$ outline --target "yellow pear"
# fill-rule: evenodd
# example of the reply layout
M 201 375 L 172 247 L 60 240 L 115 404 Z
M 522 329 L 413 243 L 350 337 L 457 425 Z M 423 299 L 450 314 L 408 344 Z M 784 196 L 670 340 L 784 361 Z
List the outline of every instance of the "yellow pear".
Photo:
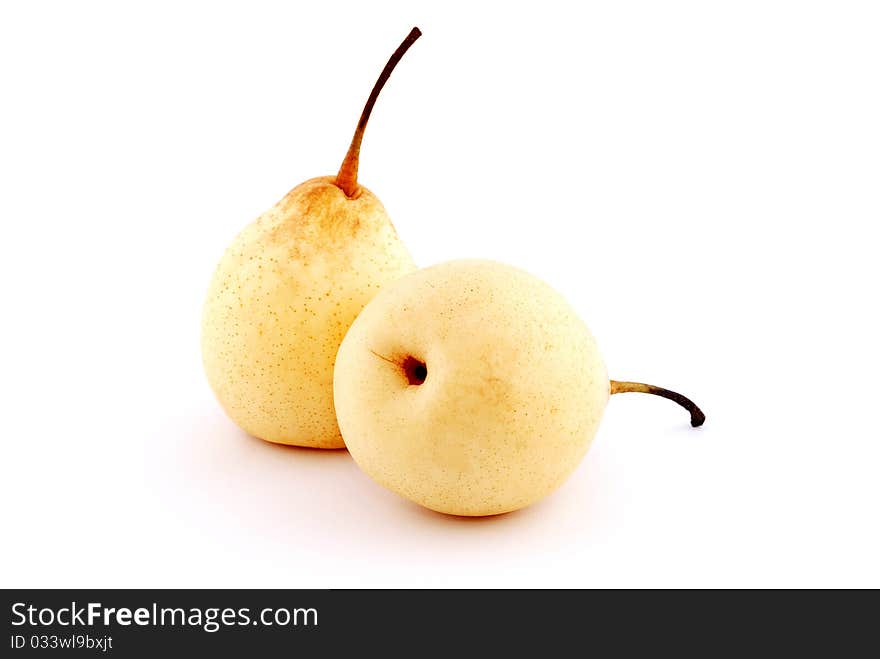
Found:
M 357 181 L 360 146 L 369 116 L 381 90 L 400 58 L 421 33 L 415 27 L 390 59 L 371 92 L 338 175 L 308 180 L 290 191 L 275 206 L 242 231 L 222 257 L 209 286 L 202 322 L 202 357 L 208 381 L 228 416 L 247 433 L 271 442 L 319 448 L 344 448 L 333 407 L 332 378 L 335 355 L 346 331 L 361 309 L 386 284 L 416 268 L 380 201 Z
M 430 509 L 451 514 L 473 516 L 499 514 L 525 507 L 554 491 L 578 465 L 594 437 L 610 394 L 637 390 L 669 397 L 692 411 L 691 425 L 701 425 L 705 417 L 691 401 L 673 392 L 648 385 L 610 381 L 593 336 L 565 299 L 548 285 L 524 271 L 492 261 L 459 260 L 419 270 L 388 286 L 366 306 L 349 330 L 338 352 L 334 377 L 334 392 L 338 421 L 348 449 L 359 466 L 379 484 Z

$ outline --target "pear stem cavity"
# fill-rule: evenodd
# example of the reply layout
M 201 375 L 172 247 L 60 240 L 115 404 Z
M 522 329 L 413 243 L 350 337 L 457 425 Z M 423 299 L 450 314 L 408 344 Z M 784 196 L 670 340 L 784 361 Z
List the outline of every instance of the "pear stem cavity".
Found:
M 335 183 L 350 199 L 358 196 L 359 188 L 357 180 L 360 148 L 367 123 L 378 96 L 397 64 L 409 48 L 422 34 L 418 27 L 414 27 L 389 59 L 373 88 L 364 107 L 352 139 L 350 146 L 337 175 Z
M 687 410 L 691 416 L 691 423 L 692 427 L 699 427 L 705 422 L 705 416 L 698 406 L 685 396 L 677 393 L 657 386 L 640 383 L 618 381 L 610 380 L 610 394 L 627 393 L 633 392 L 651 394 L 666 398 L 675 402 Z

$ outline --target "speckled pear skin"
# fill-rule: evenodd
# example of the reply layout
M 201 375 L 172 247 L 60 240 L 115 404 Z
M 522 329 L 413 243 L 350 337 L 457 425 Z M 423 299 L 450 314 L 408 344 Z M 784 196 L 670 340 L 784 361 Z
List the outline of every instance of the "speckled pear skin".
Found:
M 379 484 L 430 509 L 456 515 L 479 516 L 503 513 L 525 507 L 554 491 L 578 465 L 594 437 L 610 395 L 607 372 L 592 335 L 565 299 L 548 285 L 522 270 L 491 261 L 459 260 L 419 270 L 389 285 L 365 307 L 346 335 L 337 356 L 334 383 L 337 418 L 349 451 L 359 466 Z M 413 379 L 412 363 L 425 365 Z
M 333 402 L 333 368 L 337 350 L 349 326 L 367 302 L 385 285 L 416 268 L 380 201 L 362 185 L 354 199 L 347 198 L 331 176 L 312 179 L 296 187 L 273 207 L 241 232 L 224 254 L 211 280 L 203 312 L 202 333 L 202 356 L 207 379 L 228 416 L 247 433 L 270 442 L 317 448 L 343 448 L 344 444 L 337 425 Z

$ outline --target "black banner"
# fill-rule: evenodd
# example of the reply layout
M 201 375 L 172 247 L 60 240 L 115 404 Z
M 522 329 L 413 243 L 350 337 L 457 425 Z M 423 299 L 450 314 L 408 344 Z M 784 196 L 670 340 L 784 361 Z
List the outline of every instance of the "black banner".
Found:
M 611 648 L 632 655 L 653 654 L 660 650 L 695 649 L 710 657 L 718 651 L 789 651 L 806 640 L 814 652 L 826 649 L 837 657 L 846 647 L 859 648 L 860 636 L 872 629 L 874 607 L 867 607 L 846 617 L 846 634 L 832 635 L 834 617 L 847 609 L 781 593 L 555 591 L 385 591 L 243 590 L 8 590 L 3 592 L 7 634 L 1 656 L 15 657 L 37 653 L 60 657 L 111 655 L 129 657 L 221 652 L 223 656 L 333 656 L 354 652 L 373 656 L 391 652 L 413 656 L 441 651 L 468 656 L 479 648 L 496 653 L 503 649 L 545 657 Z

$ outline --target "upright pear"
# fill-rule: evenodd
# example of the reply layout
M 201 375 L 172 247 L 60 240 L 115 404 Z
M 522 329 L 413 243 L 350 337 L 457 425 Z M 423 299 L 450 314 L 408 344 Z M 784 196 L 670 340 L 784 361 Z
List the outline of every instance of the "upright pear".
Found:
M 333 401 L 333 368 L 338 347 L 356 316 L 384 285 L 415 269 L 414 261 L 400 240 L 381 202 L 357 181 L 360 146 L 369 116 L 381 90 L 400 58 L 422 33 L 415 27 L 387 62 L 366 103 L 348 151 L 337 175 L 311 179 L 290 190 L 276 205 L 245 228 L 223 255 L 210 283 L 202 320 L 202 357 L 208 381 L 228 416 L 247 433 L 270 442 L 316 448 L 344 448 L 336 419 Z

